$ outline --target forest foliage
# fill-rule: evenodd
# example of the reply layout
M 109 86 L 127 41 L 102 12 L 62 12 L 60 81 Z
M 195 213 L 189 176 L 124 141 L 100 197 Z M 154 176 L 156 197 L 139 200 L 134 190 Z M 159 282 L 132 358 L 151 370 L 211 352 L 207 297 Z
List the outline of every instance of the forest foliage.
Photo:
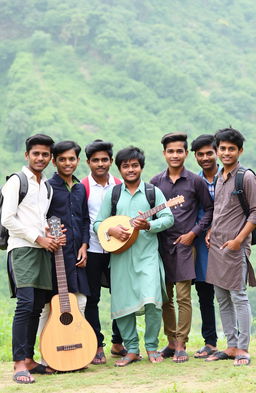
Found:
M 56 140 L 73 139 L 83 146 L 94 139 L 101 138 L 112 141 L 116 150 L 132 143 L 144 148 L 147 157 L 145 175 L 146 180 L 164 167 L 161 151 L 160 137 L 166 132 L 177 131 L 188 132 L 190 142 L 201 133 L 213 133 L 218 129 L 231 125 L 244 133 L 247 139 L 243 162 L 252 168 L 256 168 L 256 159 L 254 153 L 254 130 L 256 99 L 255 67 L 256 55 L 256 3 L 252 0 L 182 0 L 95 0 L 91 2 L 86 0 L 0 0 L 0 153 L 6 165 L 1 165 L 0 178 L 2 182 L 6 174 L 20 166 L 23 161 L 24 139 L 33 133 L 42 132 L 49 134 Z M 82 176 L 87 169 L 83 158 L 77 175 Z M 192 153 L 188 159 L 190 168 L 197 170 Z

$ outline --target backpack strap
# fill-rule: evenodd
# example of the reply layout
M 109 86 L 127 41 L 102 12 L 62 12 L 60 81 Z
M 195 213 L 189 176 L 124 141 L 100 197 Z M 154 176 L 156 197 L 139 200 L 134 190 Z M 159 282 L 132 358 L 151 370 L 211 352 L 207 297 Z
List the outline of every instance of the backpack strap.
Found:
M 122 184 L 121 183 L 116 185 L 115 185 L 112 190 L 111 201 L 111 216 L 117 215 L 116 214 L 116 209 L 118 201 L 120 197 Z
M 241 206 L 243 210 L 246 217 L 248 217 L 250 213 L 250 210 L 243 187 L 243 183 L 244 175 L 247 170 L 250 170 L 255 174 L 252 170 L 248 168 L 240 167 L 237 172 L 235 178 L 235 189 L 232 193 L 237 195 Z
M 51 193 L 51 192 L 52 189 L 50 184 L 47 179 L 45 182 L 45 184 L 47 191 L 47 198 L 50 199 Z
M 81 182 L 84 186 L 86 191 L 87 199 L 87 200 L 89 199 L 90 191 L 89 179 L 88 176 L 86 177 L 85 178 L 81 180 Z
M 153 184 L 149 183 L 145 183 L 144 185 L 145 187 L 145 191 L 146 197 L 150 206 L 151 209 L 155 207 L 155 186 Z M 155 213 L 152 217 L 153 220 L 156 219 L 156 215 Z
M 20 182 L 19 197 L 18 204 L 20 204 L 26 195 L 28 191 L 28 181 L 27 177 L 24 172 L 20 171 L 21 172 L 17 172 L 10 174 L 12 175 L 6 176 L 6 181 L 11 177 L 14 175 L 17 175 L 19 178 Z

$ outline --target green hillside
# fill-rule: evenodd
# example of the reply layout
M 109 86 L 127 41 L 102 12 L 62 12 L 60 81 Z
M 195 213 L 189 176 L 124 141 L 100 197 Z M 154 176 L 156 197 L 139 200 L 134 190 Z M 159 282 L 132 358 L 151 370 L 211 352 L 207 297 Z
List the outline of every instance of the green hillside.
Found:
M 163 133 L 178 130 L 188 132 L 190 141 L 197 135 L 204 132 L 211 132 L 230 125 L 241 130 L 246 135 L 247 141 L 243 162 L 256 169 L 253 137 L 256 101 L 255 65 L 256 57 L 256 3 L 252 0 L 181 0 L 75 0 L 0 0 L 0 117 L 0 154 L 5 163 L 0 169 L 0 178 L 3 182 L 3 176 L 21 165 L 24 148 L 24 138 L 36 132 L 49 133 L 57 141 L 64 139 L 76 139 L 82 146 L 96 138 L 111 139 L 116 150 L 129 144 L 135 144 L 145 149 L 147 160 L 145 179 L 164 168 L 164 162 L 161 156 L 160 138 Z M 191 154 L 189 165 L 193 169 L 198 170 Z M 78 175 L 83 175 L 87 167 L 82 162 Z

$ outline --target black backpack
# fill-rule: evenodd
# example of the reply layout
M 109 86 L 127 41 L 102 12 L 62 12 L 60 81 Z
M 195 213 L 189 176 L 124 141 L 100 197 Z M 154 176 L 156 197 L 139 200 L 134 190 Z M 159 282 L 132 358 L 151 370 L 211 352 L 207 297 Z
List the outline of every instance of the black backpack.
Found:
M 255 175 L 254 171 L 253 170 L 248 168 L 240 167 L 237 172 L 236 174 L 235 181 L 235 192 L 234 192 L 238 197 L 241 206 L 243 210 L 246 217 L 248 217 L 250 213 L 250 209 L 249 206 L 243 187 L 243 183 L 244 175 L 247 170 L 249 170 Z M 252 245 L 256 244 L 256 230 L 255 228 L 252 232 L 252 239 L 251 243 Z
M 8 229 L 3 226 L 1 222 L 2 210 L 3 200 L 4 198 L 2 194 L 2 189 L 0 189 L 0 248 L 1 250 L 5 250 L 7 249 L 9 234 Z M 16 175 L 18 176 L 20 181 L 19 198 L 18 204 L 20 204 L 26 195 L 28 191 L 28 181 L 27 177 L 24 172 L 20 171 L 12 174 L 6 177 L 7 181 L 11 176 Z M 45 183 L 47 190 L 47 197 L 49 200 L 51 193 L 51 187 L 47 180 Z
M 122 184 L 118 184 L 113 187 L 112 192 L 111 202 L 112 206 L 111 211 L 111 216 L 117 215 L 116 214 L 116 208 L 118 201 L 120 197 Z M 151 209 L 154 207 L 155 207 L 155 188 L 153 184 L 145 183 L 145 194 Z M 154 215 L 153 218 L 154 220 L 156 217 L 156 215 Z

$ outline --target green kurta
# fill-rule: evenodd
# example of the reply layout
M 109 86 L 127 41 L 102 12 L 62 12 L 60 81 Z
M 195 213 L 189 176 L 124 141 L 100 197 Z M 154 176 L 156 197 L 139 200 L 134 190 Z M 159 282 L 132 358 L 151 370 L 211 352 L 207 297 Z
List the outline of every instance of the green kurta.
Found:
M 113 319 L 119 318 L 134 313 L 141 314 L 145 304 L 154 304 L 157 308 L 161 309 L 162 305 L 162 296 L 165 291 L 164 273 L 163 264 L 158 251 L 158 242 L 157 233 L 170 227 L 174 223 L 173 215 L 168 207 L 157 213 L 157 219 L 154 220 L 150 219 L 151 226 L 150 231 L 140 230 L 139 235 L 135 243 L 127 250 L 120 254 L 111 254 L 110 264 L 111 268 L 111 315 Z M 138 216 L 138 211 L 146 212 L 150 207 L 145 194 L 144 182 L 141 182 L 133 196 L 123 183 L 120 198 L 117 204 L 117 215 L 126 215 L 132 217 Z M 94 225 L 94 230 L 97 231 L 99 224 L 105 219 L 111 215 L 111 198 L 112 190 L 109 190 L 106 194 L 99 213 Z M 165 198 L 160 190 L 156 186 L 156 206 L 166 202 Z

